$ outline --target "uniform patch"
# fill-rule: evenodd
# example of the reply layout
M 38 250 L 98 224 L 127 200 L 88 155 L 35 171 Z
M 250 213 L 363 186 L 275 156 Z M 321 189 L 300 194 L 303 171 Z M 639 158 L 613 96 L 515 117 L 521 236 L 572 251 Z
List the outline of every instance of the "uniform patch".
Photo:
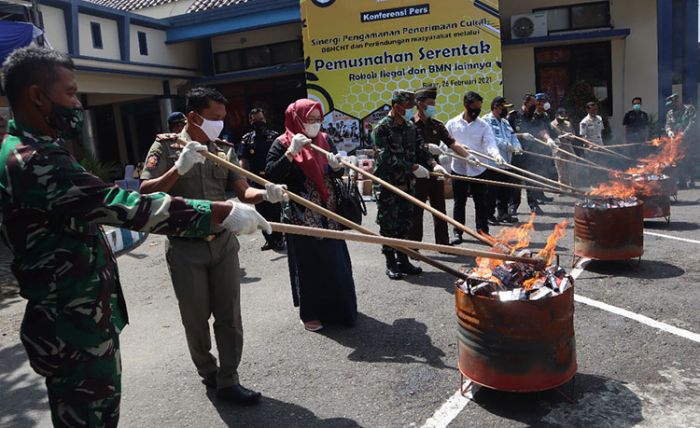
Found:
M 146 161 L 145 169 L 155 169 L 158 165 L 160 161 L 160 157 L 158 154 L 152 153 L 154 154 L 149 155 Z

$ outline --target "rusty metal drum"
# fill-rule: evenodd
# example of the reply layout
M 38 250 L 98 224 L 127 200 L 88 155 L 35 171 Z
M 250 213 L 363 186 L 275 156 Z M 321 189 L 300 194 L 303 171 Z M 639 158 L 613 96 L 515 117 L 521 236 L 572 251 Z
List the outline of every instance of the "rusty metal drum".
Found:
M 514 301 L 504 302 L 484 296 L 473 296 L 456 285 L 455 290 L 458 330 L 459 369 L 462 374 L 477 384 L 497 390 L 513 392 L 533 392 L 554 389 L 566 383 L 575 376 L 577 368 L 573 317 L 574 313 L 573 286 L 560 295 L 550 298 L 533 301 Z
M 581 257 L 585 257 L 597 260 L 624 260 L 641 257 L 643 253 L 644 229 L 643 203 L 639 202 L 630 206 L 608 207 L 587 207 L 584 202 L 580 202 L 575 205 L 574 218 L 574 255 Z

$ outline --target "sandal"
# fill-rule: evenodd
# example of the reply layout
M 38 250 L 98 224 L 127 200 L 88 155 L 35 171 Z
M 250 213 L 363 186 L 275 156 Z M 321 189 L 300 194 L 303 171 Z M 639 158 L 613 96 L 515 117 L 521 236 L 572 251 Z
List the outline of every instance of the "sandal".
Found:
M 306 331 L 315 332 L 319 331 L 324 328 L 323 327 L 323 326 L 319 320 L 315 320 L 306 322 L 300 320 Z

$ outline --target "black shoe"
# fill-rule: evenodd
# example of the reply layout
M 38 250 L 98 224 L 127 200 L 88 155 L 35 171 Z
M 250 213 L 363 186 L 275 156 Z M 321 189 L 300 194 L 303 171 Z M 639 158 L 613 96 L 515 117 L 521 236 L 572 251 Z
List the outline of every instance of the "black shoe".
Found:
M 500 222 L 499 221 L 496 217 L 492 216 L 488 218 L 488 224 L 493 225 L 499 225 Z
M 396 258 L 396 253 L 393 251 L 385 251 L 384 253 L 386 260 L 386 267 L 385 272 L 388 277 L 393 280 L 397 280 L 402 279 L 404 275 L 401 272 L 399 268 L 398 262 Z
M 270 242 L 266 242 L 261 248 L 261 251 L 264 251 L 273 250 L 274 247 L 273 246 Z
M 543 215 L 544 213 L 540 206 L 536 205 L 530 207 L 531 212 L 533 212 L 538 215 Z
M 509 215 L 506 215 L 498 217 L 498 221 L 504 223 L 511 224 L 518 223 L 518 221 L 517 217 Z
M 284 251 L 286 248 L 285 242 L 282 240 L 278 241 L 277 241 L 272 244 L 272 249 L 275 251 Z
M 450 240 L 450 245 L 454 246 L 457 245 L 458 245 L 464 242 L 462 236 L 463 235 L 455 235 L 451 241 Z
M 216 372 L 212 372 L 203 377 L 201 381 L 208 388 L 216 389 L 217 385 L 216 374 Z
M 538 198 L 538 202 L 543 203 L 553 202 L 554 200 L 554 198 L 544 196 L 540 198 Z
M 417 275 L 423 272 L 422 268 L 412 265 L 408 259 L 407 255 L 403 253 L 397 254 L 399 270 L 402 273 L 408 275 Z
M 252 391 L 239 384 L 223 388 L 217 390 L 216 395 L 217 398 L 228 402 L 245 405 L 251 405 L 256 404 L 260 401 L 261 393 Z

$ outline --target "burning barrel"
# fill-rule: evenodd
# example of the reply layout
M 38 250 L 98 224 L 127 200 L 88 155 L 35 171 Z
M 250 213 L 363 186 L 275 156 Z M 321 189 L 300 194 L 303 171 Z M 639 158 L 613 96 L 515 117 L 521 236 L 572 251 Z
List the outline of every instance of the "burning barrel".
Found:
M 643 253 L 643 230 L 644 226 L 643 203 L 635 199 L 599 198 L 589 198 L 576 203 L 574 217 L 574 255 L 599 260 L 623 260 L 640 257 Z
M 471 293 L 458 282 L 455 295 L 458 320 L 458 335 L 459 369 L 460 373 L 479 385 L 498 390 L 513 392 L 537 392 L 556 388 L 566 383 L 575 376 L 577 369 L 573 318 L 574 308 L 573 283 L 560 294 L 555 293 L 538 300 L 507 300 Z M 474 290 L 476 282 L 469 278 L 465 281 L 473 283 L 468 290 Z M 569 276 L 567 281 L 574 281 Z
M 675 185 L 668 175 L 662 175 L 644 174 L 642 175 L 636 175 L 633 177 L 635 188 L 638 188 L 636 197 L 644 203 L 643 216 L 645 219 L 658 218 L 664 218 L 670 222 L 670 200 L 671 196 L 674 192 Z

